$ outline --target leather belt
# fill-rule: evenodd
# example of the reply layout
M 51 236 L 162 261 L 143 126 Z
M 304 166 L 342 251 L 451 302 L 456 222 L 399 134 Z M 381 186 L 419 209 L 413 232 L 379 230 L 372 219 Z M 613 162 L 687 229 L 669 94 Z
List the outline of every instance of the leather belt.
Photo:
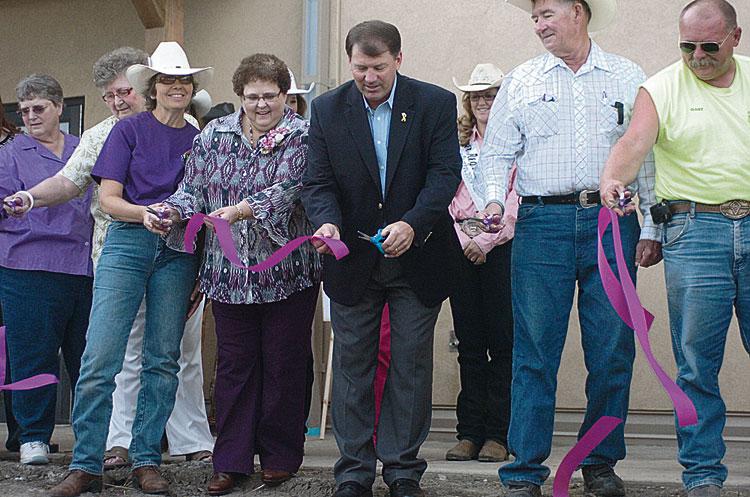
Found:
M 750 200 L 732 200 L 721 204 L 709 204 L 695 203 L 695 212 L 719 213 L 732 220 L 739 220 L 750 215 Z M 690 212 L 692 203 L 688 201 L 670 201 L 669 206 L 670 211 L 674 214 Z
M 571 205 L 579 205 L 585 208 L 594 207 L 602 204 L 599 191 L 583 190 L 584 191 L 564 195 L 544 196 L 522 196 L 522 203 L 562 204 Z

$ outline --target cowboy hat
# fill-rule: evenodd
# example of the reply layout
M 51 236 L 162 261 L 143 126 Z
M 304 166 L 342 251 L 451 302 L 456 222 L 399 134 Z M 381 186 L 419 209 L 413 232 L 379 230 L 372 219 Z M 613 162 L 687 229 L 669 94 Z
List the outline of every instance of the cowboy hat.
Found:
M 503 72 L 499 68 L 493 64 L 487 63 L 476 65 L 472 72 L 467 85 L 460 85 L 455 77 L 452 78 L 455 86 L 460 90 L 464 92 L 476 92 L 483 91 L 490 88 L 495 88 L 499 87 L 504 76 Z
M 202 89 L 193 96 L 192 101 L 191 101 L 197 118 L 202 118 L 211 110 L 212 104 L 212 100 L 210 94 L 204 89 Z
M 199 89 L 205 86 L 211 80 L 213 73 L 213 67 L 196 68 L 190 67 L 187 57 L 182 47 L 176 42 L 161 42 L 148 60 L 148 65 L 136 64 L 129 67 L 126 71 L 126 75 L 134 90 L 143 95 L 147 91 L 150 79 L 157 74 L 163 74 L 177 76 L 193 75 L 195 90 Z
M 301 89 L 297 87 L 295 78 L 291 70 L 289 70 L 289 73 L 291 81 L 291 85 L 289 90 L 287 93 L 288 95 L 309 94 L 313 89 L 315 85 L 313 81 L 310 85 L 306 90 Z
M 601 30 L 608 26 L 614 20 L 617 9 L 617 4 L 616 0 L 585 0 L 591 11 L 591 18 L 588 27 L 588 32 L 596 32 Z M 507 2 L 529 13 L 532 13 L 533 4 L 533 0 L 504 0 Z

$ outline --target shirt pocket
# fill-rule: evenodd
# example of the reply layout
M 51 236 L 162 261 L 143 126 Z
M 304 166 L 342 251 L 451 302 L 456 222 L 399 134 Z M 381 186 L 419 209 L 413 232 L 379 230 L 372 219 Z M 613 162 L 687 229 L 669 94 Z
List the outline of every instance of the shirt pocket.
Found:
M 557 134 L 559 130 L 559 103 L 554 97 L 545 94 L 531 96 L 525 101 L 524 112 L 524 118 L 526 125 L 526 132 L 528 136 L 543 137 L 548 137 Z
M 624 134 L 625 109 L 623 100 L 614 99 L 610 99 L 606 97 L 601 97 L 598 102 L 598 127 L 599 133 L 611 138 L 618 138 Z M 620 117 L 620 112 L 616 105 L 618 101 L 622 106 L 622 120 Z

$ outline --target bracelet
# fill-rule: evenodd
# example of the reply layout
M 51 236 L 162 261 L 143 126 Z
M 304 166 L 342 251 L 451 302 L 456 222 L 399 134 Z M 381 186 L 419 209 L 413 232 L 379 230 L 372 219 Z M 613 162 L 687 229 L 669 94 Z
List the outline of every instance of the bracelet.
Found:
M 240 221 L 245 219 L 245 216 L 241 209 L 240 210 L 239 204 L 235 204 L 234 206 L 238 213 L 238 220 Z
M 16 192 L 16 195 L 20 195 L 26 197 L 30 205 L 27 211 L 25 212 L 28 212 L 32 210 L 34 206 L 34 199 L 32 195 L 27 191 L 23 190 Z

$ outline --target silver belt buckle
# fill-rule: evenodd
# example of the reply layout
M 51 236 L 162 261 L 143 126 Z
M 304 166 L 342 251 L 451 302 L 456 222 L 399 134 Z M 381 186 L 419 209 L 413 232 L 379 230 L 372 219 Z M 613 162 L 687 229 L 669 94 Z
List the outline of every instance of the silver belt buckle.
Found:
M 584 208 L 588 208 L 595 207 L 600 204 L 596 203 L 589 203 L 588 200 L 588 195 L 591 193 L 596 193 L 596 191 L 586 190 L 584 190 L 580 192 L 578 201 L 580 205 Z
M 720 213 L 731 220 L 737 220 L 742 219 L 750 214 L 750 200 L 731 200 L 720 205 Z

